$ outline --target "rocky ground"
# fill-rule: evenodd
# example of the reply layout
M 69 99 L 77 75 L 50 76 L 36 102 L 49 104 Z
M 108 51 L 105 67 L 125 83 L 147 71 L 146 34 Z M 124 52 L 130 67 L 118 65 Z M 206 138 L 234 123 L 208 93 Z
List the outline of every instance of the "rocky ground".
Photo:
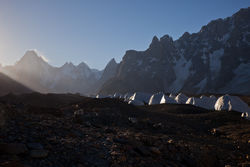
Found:
M 44 95 L 33 94 L 24 96 L 15 96 L 13 95 L 0 98 L 0 123 L 1 127 L 0 134 L 0 167 L 60 167 L 109 166 L 154 166 L 158 167 L 163 166 L 188 166 L 192 167 L 209 166 L 250 166 L 250 121 L 242 119 L 239 113 L 235 112 L 221 112 L 209 111 L 189 105 L 162 105 L 144 106 L 138 107 L 127 104 L 117 99 L 96 99 L 84 98 L 77 95 Z

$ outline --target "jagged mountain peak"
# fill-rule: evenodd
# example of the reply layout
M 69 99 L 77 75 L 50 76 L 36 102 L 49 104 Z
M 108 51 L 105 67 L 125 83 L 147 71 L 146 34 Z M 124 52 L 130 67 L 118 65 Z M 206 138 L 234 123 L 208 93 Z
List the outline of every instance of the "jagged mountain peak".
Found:
M 38 53 L 34 50 L 27 50 L 24 55 L 24 57 L 27 57 L 38 56 Z
M 159 42 L 160 42 L 157 36 L 154 36 L 151 43 L 149 48 L 153 48 L 158 46 Z
M 90 67 L 84 62 L 82 62 L 76 67 L 80 68 L 84 68 L 87 69 L 85 68 L 90 69 Z
M 113 57 L 108 63 L 106 66 L 106 67 L 112 65 L 117 65 L 117 63 Z
M 42 56 L 38 56 L 40 55 L 36 52 L 38 51 L 32 50 L 27 50 L 24 55 L 17 63 L 31 63 L 31 64 L 36 62 L 40 62 L 47 63 Z
M 241 16 L 242 17 L 246 17 L 244 16 L 249 17 L 250 11 L 250 7 L 247 8 L 243 8 L 239 10 L 239 11 L 234 14 L 233 13 L 233 17 Z
M 191 34 L 189 32 L 185 32 L 179 39 L 183 39 L 184 40 L 188 38 Z
M 168 35 L 163 35 L 165 36 L 162 36 L 159 40 L 158 37 L 154 36 L 151 43 L 149 47 L 149 50 L 159 50 L 159 48 L 170 48 L 172 47 L 174 42 L 172 37 Z
M 157 36 L 155 35 L 152 40 L 152 43 L 157 42 L 159 42 L 159 40 Z
M 167 34 L 168 35 L 165 35 L 160 38 L 160 42 L 163 42 L 168 41 L 173 42 L 173 41 L 172 37 Z
M 75 68 L 75 65 L 71 62 L 67 62 L 61 67 L 66 67 L 70 66 L 73 67 L 74 66 Z

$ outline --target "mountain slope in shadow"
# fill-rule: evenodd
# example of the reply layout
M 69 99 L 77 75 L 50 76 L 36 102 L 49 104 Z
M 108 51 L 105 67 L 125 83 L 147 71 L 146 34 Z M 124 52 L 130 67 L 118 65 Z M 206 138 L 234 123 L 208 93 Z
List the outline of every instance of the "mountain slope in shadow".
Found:
M 19 94 L 25 93 L 29 93 L 33 92 L 32 90 L 16 81 L 12 79 L 6 75 L 0 72 L 0 96 L 2 96 L 10 93 Z

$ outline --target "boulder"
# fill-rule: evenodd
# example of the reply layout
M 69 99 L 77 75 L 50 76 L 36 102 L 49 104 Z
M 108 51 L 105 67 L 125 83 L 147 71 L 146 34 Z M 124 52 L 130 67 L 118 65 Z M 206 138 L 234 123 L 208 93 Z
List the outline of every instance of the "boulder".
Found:
M 39 143 L 28 143 L 27 145 L 29 149 L 43 150 L 41 149 L 43 149 L 43 145 Z
M 16 155 L 26 153 L 28 150 L 25 144 L 19 143 L 1 143 L 0 146 L 0 152 L 3 153 L 12 154 Z
M 0 128 L 4 126 L 6 122 L 6 116 L 5 112 L 4 107 L 3 108 L 0 104 Z
M 30 156 L 33 158 L 43 158 L 47 157 L 49 152 L 46 150 L 31 150 L 30 152 Z

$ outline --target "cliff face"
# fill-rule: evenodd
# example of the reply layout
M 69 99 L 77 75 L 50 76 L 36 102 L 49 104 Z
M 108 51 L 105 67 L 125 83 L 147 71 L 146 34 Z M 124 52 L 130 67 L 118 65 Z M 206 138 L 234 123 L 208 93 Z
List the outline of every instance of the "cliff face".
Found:
M 105 83 L 99 93 L 107 94 L 117 92 L 123 93 L 128 92 L 140 91 L 153 93 L 158 91 L 173 92 L 203 93 L 207 92 L 216 93 L 229 93 L 250 94 L 250 88 L 248 84 L 250 81 L 250 8 L 241 10 L 232 16 L 224 19 L 220 19 L 212 21 L 205 26 L 197 33 L 190 34 L 186 32 L 177 40 L 173 41 L 171 37 L 166 35 L 159 39 L 154 37 L 148 49 L 144 51 L 137 51 L 133 50 L 127 51 L 119 66 L 115 77 Z

